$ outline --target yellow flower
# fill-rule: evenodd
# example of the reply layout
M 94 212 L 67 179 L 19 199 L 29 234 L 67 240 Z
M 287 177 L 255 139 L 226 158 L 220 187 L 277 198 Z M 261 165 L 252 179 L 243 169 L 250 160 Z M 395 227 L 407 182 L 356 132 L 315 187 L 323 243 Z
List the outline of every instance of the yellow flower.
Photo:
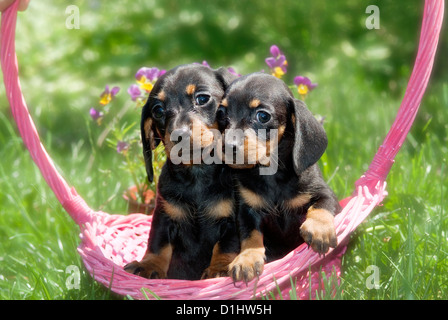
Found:
M 307 85 L 301 84 L 298 87 L 298 93 L 303 96 L 307 95 L 309 91 L 309 89 Z
M 104 106 L 108 104 L 114 97 L 119 91 L 121 89 L 118 87 L 113 87 L 112 90 L 109 90 L 109 86 L 107 84 L 106 87 L 104 91 L 100 96 L 100 104 Z
M 137 81 L 140 86 L 140 88 L 148 92 L 150 92 L 151 91 L 153 87 L 153 83 L 147 79 L 143 74 Z
M 303 98 L 301 99 L 305 99 L 308 93 L 314 89 L 317 85 L 317 83 L 312 83 L 310 79 L 306 77 L 302 76 L 298 76 L 294 78 L 294 82 L 297 87 L 297 90 L 300 95 Z
M 281 67 L 275 67 L 273 70 L 272 75 L 280 79 L 285 73 L 282 69 Z

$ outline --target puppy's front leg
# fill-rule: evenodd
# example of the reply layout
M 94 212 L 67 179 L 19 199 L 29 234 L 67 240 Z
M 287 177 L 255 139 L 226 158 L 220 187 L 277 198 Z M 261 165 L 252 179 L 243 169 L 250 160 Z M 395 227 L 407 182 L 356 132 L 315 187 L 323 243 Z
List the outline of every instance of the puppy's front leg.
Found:
M 337 240 L 334 222 L 334 215 L 339 208 L 337 201 L 330 197 L 322 197 L 308 209 L 305 221 L 300 228 L 300 234 L 306 243 L 316 252 L 320 254 L 324 254 L 328 252 L 329 248 L 335 248 L 337 245 Z
M 235 258 L 229 266 L 229 273 L 234 282 L 243 280 L 246 284 L 254 278 L 259 276 L 263 272 L 265 260 L 265 248 L 263 242 L 263 235 L 260 229 L 261 217 L 259 213 L 245 204 L 242 204 L 238 213 L 238 218 L 240 230 L 241 246 L 240 254 Z
M 141 261 L 134 261 L 128 264 L 124 268 L 125 271 L 138 275 L 145 278 L 156 279 L 161 279 L 166 278 L 173 251 L 173 247 L 170 241 L 169 231 L 171 228 L 172 221 L 168 215 L 162 211 L 161 212 L 160 207 L 155 209 L 151 230 L 148 242 L 148 248 L 145 255 Z
M 228 276 L 229 268 L 230 263 L 233 261 L 238 254 L 240 250 L 240 245 L 235 222 L 233 218 L 228 218 L 223 224 L 220 239 L 214 246 L 212 256 L 209 267 L 205 269 L 202 275 L 201 279 L 214 278 Z

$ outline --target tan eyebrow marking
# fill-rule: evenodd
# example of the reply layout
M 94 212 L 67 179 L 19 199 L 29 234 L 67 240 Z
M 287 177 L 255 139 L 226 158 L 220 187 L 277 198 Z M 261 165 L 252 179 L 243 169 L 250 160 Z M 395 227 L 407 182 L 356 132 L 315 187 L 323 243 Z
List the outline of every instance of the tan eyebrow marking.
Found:
M 189 84 L 186 88 L 186 92 L 188 95 L 192 95 L 195 91 L 196 90 L 196 86 L 193 84 Z
M 159 92 L 157 96 L 158 99 L 162 101 L 164 101 L 166 97 L 166 95 L 164 91 L 163 90 Z
M 261 100 L 255 99 L 254 99 L 250 101 L 249 106 L 251 108 L 255 108 L 259 106 L 261 102 L 259 101 Z

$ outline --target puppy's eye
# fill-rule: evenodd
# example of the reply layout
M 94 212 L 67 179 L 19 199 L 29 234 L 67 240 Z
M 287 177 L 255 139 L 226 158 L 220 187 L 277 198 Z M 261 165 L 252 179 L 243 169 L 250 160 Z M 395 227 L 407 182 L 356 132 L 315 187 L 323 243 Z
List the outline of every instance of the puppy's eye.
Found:
M 210 96 L 206 94 L 200 94 L 196 96 L 195 100 L 196 104 L 201 106 L 206 104 L 210 99 Z
M 268 113 L 264 111 L 258 111 L 256 115 L 256 120 L 261 123 L 266 123 L 271 119 L 271 115 Z
M 165 112 L 164 108 L 160 105 L 155 105 L 152 110 L 152 114 L 155 119 L 162 119 L 164 117 L 165 113 Z

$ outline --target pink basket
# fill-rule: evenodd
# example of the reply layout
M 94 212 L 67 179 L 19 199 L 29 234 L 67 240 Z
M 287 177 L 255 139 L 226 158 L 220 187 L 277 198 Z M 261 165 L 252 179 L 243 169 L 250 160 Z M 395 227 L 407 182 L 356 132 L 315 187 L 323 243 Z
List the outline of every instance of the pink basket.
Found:
M 86 268 L 97 281 L 118 294 L 140 299 L 152 295 L 143 293 L 142 288 L 149 290 L 163 299 L 246 299 L 261 297 L 269 291 L 278 292 L 279 287 L 283 297 L 288 299 L 293 283 L 297 297 L 302 299 L 313 298 L 316 289 L 321 285 L 320 270 L 328 274 L 335 272 L 339 277 L 341 258 L 345 251 L 350 234 L 386 196 L 386 178 L 417 113 L 430 76 L 436 51 L 443 18 L 444 0 L 426 0 L 417 57 L 415 62 L 413 71 L 395 121 L 367 171 L 356 183 L 355 190 L 352 196 L 342 201 L 343 211 L 335 217 L 335 222 L 339 246 L 324 257 L 315 253 L 304 244 L 300 246 L 281 259 L 267 264 L 263 273 L 259 278 L 246 285 L 235 286 L 230 278 L 221 278 L 195 281 L 175 280 L 149 280 L 125 272 L 122 267 L 131 260 L 140 259 L 144 255 L 152 218 L 143 214 L 113 215 L 91 209 L 58 172 L 42 144 L 22 94 L 18 74 L 18 66 L 15 50 L 15 34 L 18 0 L 2 14 L 1 29 L 1 61 L 6 91 L 13 115 L 23 141 L 46 181 L 66 211 L 79 226 L 81 233 L 81 242 L 78 249 Z

